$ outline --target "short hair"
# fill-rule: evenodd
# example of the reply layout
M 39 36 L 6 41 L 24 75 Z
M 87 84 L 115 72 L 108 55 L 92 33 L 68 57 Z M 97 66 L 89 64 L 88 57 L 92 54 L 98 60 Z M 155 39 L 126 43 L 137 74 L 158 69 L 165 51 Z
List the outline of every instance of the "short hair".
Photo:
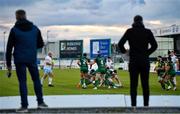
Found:
M 142 22 L 143 20 L 142 16 L 138 15 L 137 14 L 134 18 L 134 22 Z
M 21 9 L 17 10 L 16 9 L 15 15 L 16 13 L 16 18 L 19 19 L 25 19 L 26 18 L 26 14 L 25 10 Z
M 82 55 L 85 57 L 88 55 L 85 53 Z
M 50 51 L 49 50 L 48 55 L 51 55 L 54 54 Z

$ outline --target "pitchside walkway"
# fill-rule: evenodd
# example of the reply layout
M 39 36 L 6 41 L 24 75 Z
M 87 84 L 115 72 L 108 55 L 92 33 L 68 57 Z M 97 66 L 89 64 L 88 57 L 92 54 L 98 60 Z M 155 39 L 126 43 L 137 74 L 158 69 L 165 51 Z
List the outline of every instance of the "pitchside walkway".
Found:
M 99 108 L 104 108 L 109 107 L 107 108 L 116 107 L 130 107 L 130 96 L 126 95 L 121 95 L 117 94 L 119 95 L 62 95 L 44 96 L 44 99 L 47 104 L 48 104 L 49 108 Z M 175 96 L 169 95 L 171 96 L 150 96 L 150 107 L 180 107 L 180 96 Z M 0 97 L 0 109 L 15 109 L 20 107 L 20 97 L 18 96 L 11 96 L 9 97 Z M 29 108 L 36 108 L 37 106 L 36 97 L 34 96 L 30 96 L 28 97 L 29 103 Z M 137 99 L 138 102 L 137 103 L 138 106 L 143 106 L 143 98 L 142 96 L 138 96 Z

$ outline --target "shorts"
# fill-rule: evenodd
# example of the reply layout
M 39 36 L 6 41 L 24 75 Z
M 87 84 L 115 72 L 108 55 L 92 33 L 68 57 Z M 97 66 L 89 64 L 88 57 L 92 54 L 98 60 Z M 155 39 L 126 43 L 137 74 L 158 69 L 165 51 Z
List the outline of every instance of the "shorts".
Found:
M 106 69 L 104 68 L 98 68 L 99 69 L 95 72 L 99 73 L 104 74 L 106 73 Z
M 88 73 L 88 68 L 82 68 L 79 70 L 83 73 Z
M 46 67 L 43 69 L 45 74 L 49 74 L 52 73 L 52 69 L 48 67 Z

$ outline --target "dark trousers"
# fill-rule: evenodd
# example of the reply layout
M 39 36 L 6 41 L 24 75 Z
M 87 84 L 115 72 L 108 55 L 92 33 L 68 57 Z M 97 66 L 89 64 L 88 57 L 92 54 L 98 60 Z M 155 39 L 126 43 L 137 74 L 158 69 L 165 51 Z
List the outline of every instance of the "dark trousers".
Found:
M 32 64 L 26 63 L 17 63 L 15 64 L 16 68 L 16 71 L 19 83 L 19 89 L 21 97 L 21 103 L 22 107 L 26 107 L 28 106 L 28 102 L 27 97 L 28 93 L 26 81 L 27 81 L 26 74 L 26 68 L 28 68 L 29 72 L 30 72 L 32 81 L 33 81 L 35 93 L 37 98 L 38 104 L 39 104 L 43 103 L 42 90 L 42 89 L 39 77 L 39 72 L 37 66 L 37 64 L 35 63 L 30 63 Z
M 136 106 L 137 89 L 138 83 L 138 79 L 140 73 L 140 75 L 142 88 L 143 90 L 144 106 L 148 106 L 149 104 L 149 67 L 150 69 L 149 61 L 130 61 L 129 67 L 130 79 L 130 90 L 131 100 L 131 104 L 132 106 Z

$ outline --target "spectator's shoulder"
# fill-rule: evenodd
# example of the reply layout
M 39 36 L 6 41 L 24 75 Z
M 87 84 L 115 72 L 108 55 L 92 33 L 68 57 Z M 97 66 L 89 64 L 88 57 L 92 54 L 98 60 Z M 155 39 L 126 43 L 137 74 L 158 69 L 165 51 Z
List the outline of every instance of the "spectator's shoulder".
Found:
M 39 32 L 40 30 L 37 26 L 33 24 L 33 28 L 37 29 Z
M 146 31 L 152 33 L 150 29 L 149 28 L 145 28 Z
M 14 29 L 17 27 L 13 26 L 10 30 L 10 32 L 14 32 Z
M 134 28 L 129 28 L 125 31 L 127 32 L 131 32 L 133 29 Z
M 15 26 L 10 29 L 10 34 L 13 35 L 15 34 Z

